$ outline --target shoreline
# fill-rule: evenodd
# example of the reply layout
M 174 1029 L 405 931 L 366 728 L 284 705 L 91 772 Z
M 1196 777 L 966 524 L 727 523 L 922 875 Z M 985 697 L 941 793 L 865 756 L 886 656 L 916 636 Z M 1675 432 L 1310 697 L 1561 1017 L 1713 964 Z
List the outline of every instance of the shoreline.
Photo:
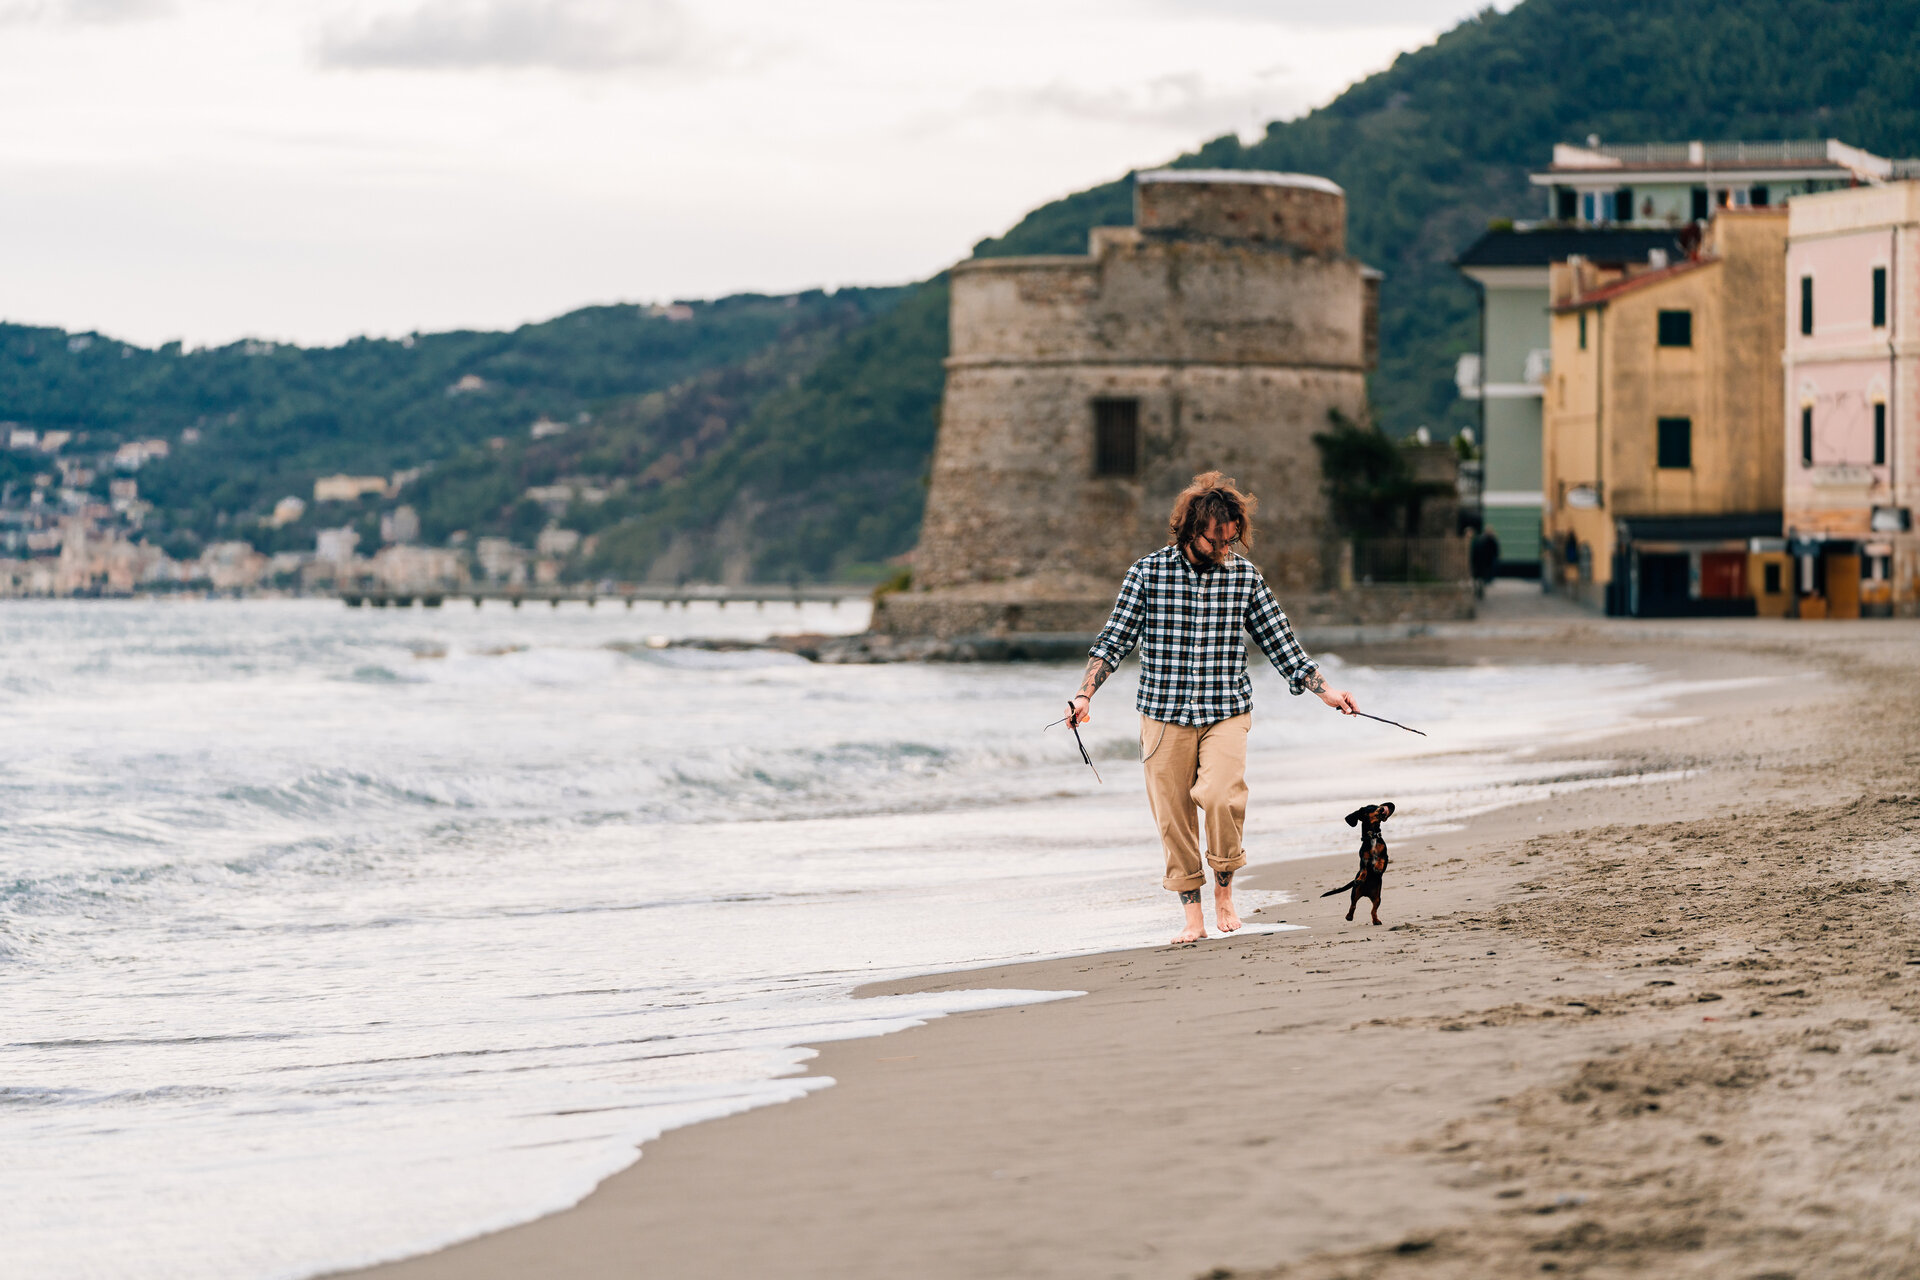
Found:
M 1256 888 L 1289 890 L 1296 900 L 1248 919 L 1312 924 L 1310 930 L 1213 938 L 1194 948 L 1156 947 L 937 974 L 861 988 L 856 995 L 998 987 L 1087 991 L 1080 999 L 953 1016 L 889 1036 L 823 1045 L 805 1075 L 837 1082 L 800 1101 L 668 1132 L 575 1208 L 420 1257 L 352 1274 L 384 1277 L 650 1274 L 1187 1276 L 1207 1270 L 1314 1275 L 1315 1258 L 1393 1267 L 1394 1259 L 1468 1257 L 1467 1224 L 1476 1223 L 1483 1254 L 1459 1275 L 1539 1272 L 1538 1239 L 1516 1237 L 1510 1218 L 1536 1234 L 1594 1215 L 1583 1176 L 1505 1177 L 1461 1154 L 1493 1139 L 1443 1136 L 1511 1124 L 1513 1105 L 1603 1059 L 1629 1020 L 1666 1035 L 1699 1027 L 1696 1004 L 1724 1004 L 1724 993 L 1682 990 L 1685 965 L 1665 965 L 1659 988 L 1617 956 L 1531 928 L 1514 904 L 1558 891 L 1525 883 L 1550 866 L 1586 885 L 1581 859 L 1606 831 L 1683 828 L 1752 807 L 1764 781 L 1767 813 L 1797 803 L 1843 808 L 1857 800 L 1810 776 L 1807 760 L 1848 753 L 1831 720 L 1842 681 L 1781 682 L 1690 697 L 1696 721 L 1607 738 L 1610 754 L 1687 773 L 1625 790 L 1577 790 L 1475 816 L 1462 829 L 1395 843 L 1381 929 L 1344 924 L 1344 900 L 1316 896 L 1350 874 L 1350 854 L 1266 865 L 1248 877 Z M 1804 646 L 1707 636 L 1640 657 L 1658 668 L 1726 674 L 1730 663 L 1778 675 L 1806 671 Z M 1466 661 L 1506 642 L 1476 637 L 1473 654 L 1448 653 L 1462 641 L 1406 641 L 1407 658 Z M 1845 683 L 1871 685 L 1886 655 L 1853 664 Z M 1534 658 L 1593 657 L 1582 643 Z M 1577 1242 L 1550 1259 L 1579 1263 Z M 1887 649 L 1877 633 L 1851 647 Z

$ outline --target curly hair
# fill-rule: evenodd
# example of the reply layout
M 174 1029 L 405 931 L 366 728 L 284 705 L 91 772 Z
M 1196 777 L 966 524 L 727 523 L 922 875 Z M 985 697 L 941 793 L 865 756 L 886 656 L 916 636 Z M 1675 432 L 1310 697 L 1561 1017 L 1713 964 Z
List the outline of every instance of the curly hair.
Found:
M 1236 534 L 1231 542 L 1250 549 L 1254 538 L 1253 517 L 1257 508 L 1257 498 L 1239 491 L 1234 480 L 1217 471 L 1209 471 L 1196 476 L 1176 499 L 1169 517 L 1170 544 L 1185 549 L 1214 522 L 1235 525 Z

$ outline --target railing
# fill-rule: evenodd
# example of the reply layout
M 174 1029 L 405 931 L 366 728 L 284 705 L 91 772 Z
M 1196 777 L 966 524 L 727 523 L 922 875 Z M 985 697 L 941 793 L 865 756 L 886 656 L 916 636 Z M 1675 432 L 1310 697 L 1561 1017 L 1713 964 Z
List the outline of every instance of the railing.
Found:
M 439 607 L 449 600 L 470 600 L 476 607 L 490 600 L 518 607 L 524 603 L 545 602 L 556 608 L 563 603 L 581 603 L 591 607 L 603 601 L 631 608 L 638 602 L 654 603 L 664 607 L 711 603 L 723 608 L 730 603 L 754 605 L 824 603 L 837 607 L 843 601 L 865 600 L 871 596 L 872 587 L 846 584 L 797 584 L 724 587 L 704 584 L 668 585 L 609 584 L 593 585 L 531 584 L 480 584 L 397 586 L 363 583 L 339 585 L 319 593 L 336 595 L 350 607 Z
M 1831 159 L 1826 139 L 1689 143 L 1607 144 L 1579 149 L 1606 156 L 1626 165 L 1749 164 L 1820 162 Z
M 1691 153 L 1690 144 L 1682 142 L 1614 145 L 1581 148 L 1631 165 L 1687 164 Z

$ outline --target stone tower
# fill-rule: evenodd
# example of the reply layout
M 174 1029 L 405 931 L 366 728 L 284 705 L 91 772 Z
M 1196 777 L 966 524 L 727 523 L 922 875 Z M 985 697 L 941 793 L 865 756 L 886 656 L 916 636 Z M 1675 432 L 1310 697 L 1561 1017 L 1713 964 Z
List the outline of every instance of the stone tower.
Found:
M 941 423 L 912 590 L 885 598 L 875 629 L 900 634 L 1092 630 L 1100 626 L 1127 565 L 1166 541 L 1166 515 L 1174 497 L 1196 472 L 1219 468 L 1261 499 L 1254 558 L 1279 592 L 1323 589 L 1324 496 L 1313 434 L 1327 428 L 1330 409 L 1361 421 L 1366 415 L 1365 376 L 1376 360 L 1378 274 L 1345 254 L 1345 200 L 1341 188 L 1320 177 L 1256 171 L 1167 170 L 1136 175 L 1134 227 L 1094 229 L 1088 255 L 970 259 L 951 272 L 951 342 Z

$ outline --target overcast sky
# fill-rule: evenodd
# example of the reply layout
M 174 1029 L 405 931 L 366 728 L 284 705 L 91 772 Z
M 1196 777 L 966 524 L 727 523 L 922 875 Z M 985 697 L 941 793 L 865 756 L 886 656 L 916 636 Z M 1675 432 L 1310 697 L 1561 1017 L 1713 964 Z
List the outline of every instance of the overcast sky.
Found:
M 1481 0 L 511 0 L 0 0 L 0 319 L 102 332 L 141 343 L 219 344 L 247 336 L 311 343 L 457 327 L 506 327 L 587 304 L 908 281 L 937 271 L 1041 202 L 1176 154 L 1208 138 L 1303 113 L 1484 5 Z

